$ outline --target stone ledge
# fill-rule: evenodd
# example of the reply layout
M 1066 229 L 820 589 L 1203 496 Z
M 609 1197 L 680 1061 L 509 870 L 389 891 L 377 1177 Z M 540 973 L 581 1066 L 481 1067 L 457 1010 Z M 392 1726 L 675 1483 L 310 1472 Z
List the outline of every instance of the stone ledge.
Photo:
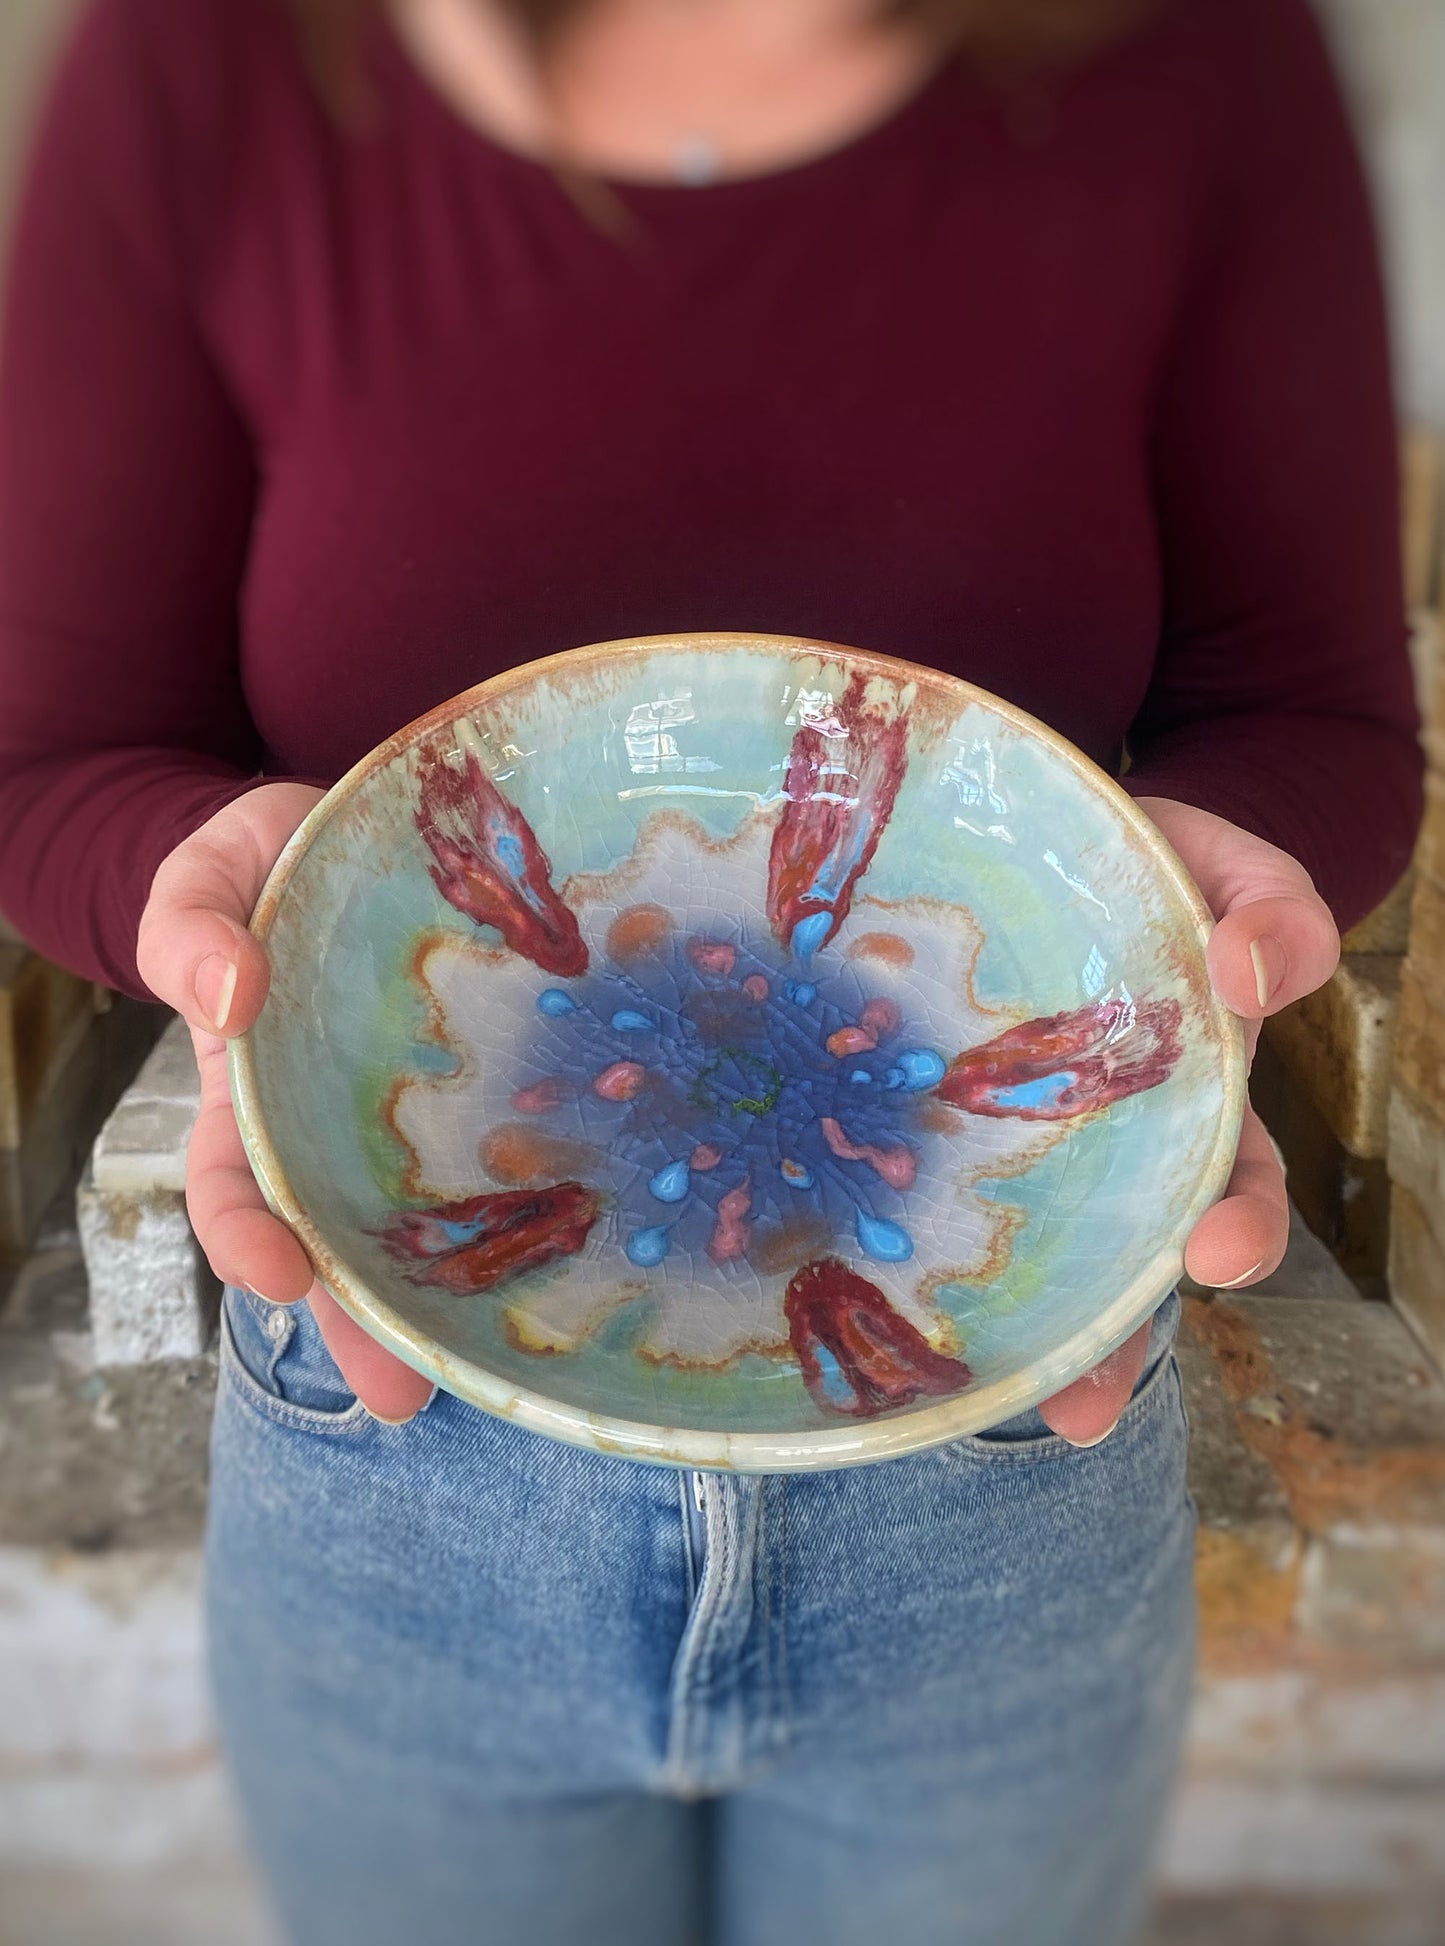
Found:
M 79 1231 L 88 1271 L 93 1359 L 99 1367 L 146 1366 L 167 1360 L 199 1358 L 208 1343 L 219 1302 L 219 1285 L 210 1272 L 191 1228 L 183 1193 L 165 1190 L 102 1191 L 88 1175 L 77 1192 Z
M 1292 1666 L 1222 1675 L 1203 1672 L 1196 1686 L 1189 1731 L 1189 1772 L 1199 1778 L 1228 1775 L 1262 1782 L 1281 1777 L 1344 1784 L 1380 1780 L 1395 1786 L 1422 1785 L 1445 1787 L 1445 1663 L 1423 1669 L 1340 1672 L 1314 1667 Z
M 83 1554 L 61 1549 L 0 1547 L 0 1775 L 90 1765 L 193 1765 L 212 1756 L 213 1737 L 202 1646 L 201 1567 L 199 1549 L 117 1549 Z
M 1190 1480 L 1201 1519 L 1197 1563 L 1204 1670 L 1218 1675 L 1300 1666 L 1343 1673 L 1445 1664 L 1445 1386 L 1400 1317 L 1387 1305 L 1314 1299 L 1237 1297 L 1187 1300 L 1180 1350 L 1194 1435 Z
M 1389 1270 L 1390 1289 L 1396 1307 L 1437 1361 L 1445 1364 L 1445 1247 L 1420 1202 L 1408 1188 L 1398 1184 L 1392 1189 Z
M 1323 1785 L 1305 1780 L 1252 1783 L 1238 1778 L 1187 1778 L 1172 1807 L 1161 1864 L 1161 1882 L 1169 1892 L 1216 1893 L 1250 1890 L 1293 1893 L 1400 1896 L 1406 1892 L 1445 1901 L 1445 1780 L 1433 1786 Z
M 99 1367 L 140 1366 L 168 1359 L 195 1359 L 208 1342 L 217 1304 L 217 1287 L 192 1234 L 184 1199 L 187 1148 L 199 1104 L 199 1077 L 187 1028 L 173 1018 L 99 1134 L 77 1197 L 80 1233 L 89 1275 L 93 1355 Z
M 102 1129 L 92 1153 L 91 1172 L 95 1188 L 105 1195 L 151 1194 L 184 1192 L 186 1153 L 200 1098 L 199 1076 L 188 1030 L 182 1020 L 173 1019 Z
M 1251 1097 L 1259 1115 L 1285 1155 L 1289 1192 L 1312 1233 L 1335 1257 L 1349 1277 L 1379 1277 L 1385 1272 L 1388 1249 L 1389 1180 L 1384 1159 L 1356 1157 L 1339 1141 L 1307 1090 L 1299 1085 L 1272 1041 L 1262 1037 L 1251 1074 Z
M 1401 975 L 1399 958 L 1385 953 L 1359 953 L 1343 957 L 1333 978 L 1323 987 L 1270 1020 L 1266 1032 L 1297 1085 L 1305 1089 L 1335 1137 L 1354 1156 L 1366 1161 L 1384 1156 Z
M 197 1545 L 204 1517 L 209 1426 L 217 1363 L 211 1349 L 192 1359 L 106 1370 L 97 1367 L 88 1322 L 86 1272 L 74 1226 L 52 1230 L 15 1280 L 0 1322 L 0 1544 L 94 1552 L 126 1548 L 171 1548 Z

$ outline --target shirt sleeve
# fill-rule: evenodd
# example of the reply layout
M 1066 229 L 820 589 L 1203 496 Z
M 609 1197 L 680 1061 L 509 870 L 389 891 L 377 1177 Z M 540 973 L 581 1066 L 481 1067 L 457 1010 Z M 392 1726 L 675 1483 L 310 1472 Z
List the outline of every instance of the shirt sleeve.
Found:
M 1388 892 L 1407 866 L 1421 810 L 1422 760 L 1403 606 L 1395 427 L 1383 302 L 1368 195 L 1330 62 L 1305 0 L 1248 0 L 1218 9 L 1231 22 L 1230 94 L 1207 216 L 1161 375 L 1154 426 L 1155 489 L 1164 577 L 1164 616 L 1156 671 L 1130 736 L 1129 790 L 1198 804 L 1266 838 L 1301 859 L 1344 928 Z
M 136 927 L 157 865 L 178 841 L 253 782 L 261 754 L 238 674 L 237 600 L 254 498 L 250 441 L 205 351 L 192 304 L 181 196 L 197 171 L 171 129 L 172 93 L 160 84 L 132 0 L 100 0 L 72 40 L 39 130 L 13 243 L 0 374 L 0 908 L 39 949 L 88 976 L 143 994 L 135 964 Z

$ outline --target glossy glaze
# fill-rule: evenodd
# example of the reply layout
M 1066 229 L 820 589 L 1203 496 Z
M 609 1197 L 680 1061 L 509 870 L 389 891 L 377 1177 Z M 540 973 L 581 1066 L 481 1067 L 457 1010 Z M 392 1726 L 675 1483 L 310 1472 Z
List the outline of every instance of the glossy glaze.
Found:
M 886 659 L 787 638 L 685 637 L 584 649 L 485 684 L 406 730 L 335 787 L 281 859 L 255 916 L 276 970 L 271 1004 L 232 1058 L 244 1136 L 269 1196 L 307 1242 L 326 1282 L 367 1327 L 452 1391 L 562 1437 L 650 1458 L 772 1470 L 884 1457 L 979 1428 L 1047 1395 L 1121 1340 L 1172 1287 L 1188 1227 L 1223 1185 L 1244 1097 L 1240 1029 L 1212 997 L 1202 959 L 1208 919 L 1177 862 L 1125 795 L 1061 740 L 981 691 Z

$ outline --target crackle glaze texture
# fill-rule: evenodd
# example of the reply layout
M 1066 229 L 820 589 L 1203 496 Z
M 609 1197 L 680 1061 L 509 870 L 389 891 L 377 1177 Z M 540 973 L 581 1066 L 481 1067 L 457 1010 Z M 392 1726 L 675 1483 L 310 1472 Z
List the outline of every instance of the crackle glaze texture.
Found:
M 1189 1224 L 1223 1184 L 1243 1100 L 1240 1031 L 1212 998 L 1202 960 L 1207 918 L 1181 870 L 1128 800 L 1065 744 L 982 692 L 901 663 L 789 639 L 714 636 L 607 645 L 532 666 L 459 698 L 394 739 L 331 792 L 279 862 L 255 918 L 274 960 L 272 1000 L 233 1060 L 243 1132 L 271 1201 L 300 1230 L 325 1281 L 367 1326 L 451 1390 L 562 1437 L 657 1459 L 758 1468 L 843 1464 L 952 1438 L 1034 1404 L 1120 1341 L 1172 1287 Z

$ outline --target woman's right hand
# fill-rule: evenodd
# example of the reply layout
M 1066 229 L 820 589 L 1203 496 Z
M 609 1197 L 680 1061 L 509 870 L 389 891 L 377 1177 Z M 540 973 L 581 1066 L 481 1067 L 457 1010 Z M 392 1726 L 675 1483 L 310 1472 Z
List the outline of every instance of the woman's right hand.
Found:
M 352 1391 L 375 1416 L 394 1424 L 408 1419 L 428 1402 L 434 1387 L 364 1332 L 319 1284 L 300 1241 L 268 1209 L 246 1158 L 230 1097 L 225 1040 L 248 1029 L 260 1013 L 269 989 L 269 967 L 264 950 L 248 931 L 248 921 L 272 866 L 288 839 L 323 794 L 313 787 L 280 782 L 261 785 L 222 809 L 166 857 L 156 874 L 139 931 L 138 963 L 141 976 L 156 995 L 184 1017 L 192 1034 L 201 1077 L 201 1106 L 187 1155 L 187 1201 L 190 1219 L 213 1270 L 225 1282 L 244 1285 L 276 1304 L 307 1297 L 324 1340 Z

